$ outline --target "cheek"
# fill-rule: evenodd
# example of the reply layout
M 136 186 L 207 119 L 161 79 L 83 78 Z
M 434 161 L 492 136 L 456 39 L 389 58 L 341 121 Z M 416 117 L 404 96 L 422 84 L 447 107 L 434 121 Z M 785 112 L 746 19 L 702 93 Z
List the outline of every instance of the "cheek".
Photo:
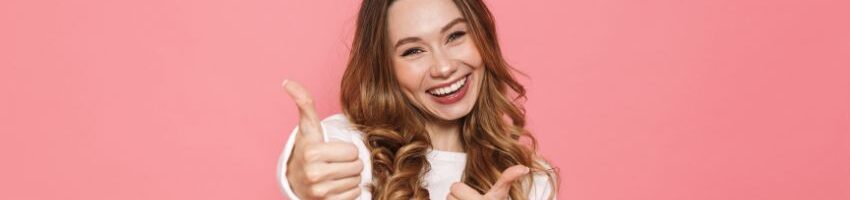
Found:
M 459 45 L 452 49 L 452 54 L 458 59 L 462 61 L 466 64 L 478 70 L 483 65 L 483 61 L 479 52 L 477 48 L 472 41 L 465 41 L 463 44 Z
M 405 93 L 414 93 L 420 89 L 421 83 L 424 77 L 425 73 L 421 67 L 419 67 L 417 63 L 402 61 L 398 62 L 394 62 L 394 69 L 397 80 L 399 84 L 402 88 Z

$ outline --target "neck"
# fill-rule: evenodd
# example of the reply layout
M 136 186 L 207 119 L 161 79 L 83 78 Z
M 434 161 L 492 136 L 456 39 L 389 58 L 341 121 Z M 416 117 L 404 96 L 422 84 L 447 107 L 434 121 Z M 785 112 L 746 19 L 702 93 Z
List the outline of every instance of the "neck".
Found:
M 428 132 L 434 150 L 456 152 L 464 152 L 463 147 L 461 143 L 460 136 L 460 124 L 459 120 L 450 121 L 438 120 L 433 121 L 425 124 L 425 127 Z

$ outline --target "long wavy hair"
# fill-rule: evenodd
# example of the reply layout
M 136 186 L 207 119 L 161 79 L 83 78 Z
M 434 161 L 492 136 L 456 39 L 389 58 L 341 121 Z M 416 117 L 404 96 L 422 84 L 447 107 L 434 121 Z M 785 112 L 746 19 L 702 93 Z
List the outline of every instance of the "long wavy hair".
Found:
M 373 182 L 371 189 L 374 199 L 388 200 L 405 199 L 429 199 L 429 194 L 423 185 L 423 175 L 431 169 L 425 155 L 432 146 L 425 127 L 425 121 L 434 117 L 416 106 L 401 91 L 392 66 L 389 40 L 387 32 L 387 10 L 394 0 L 363 0 L 360 9 L 348 64 L 341 83 L 341 99 L 343 111 L 357 129 L 364 133 L 364 140 L 371 153 Z M 537 141 L 524 127 L 526 122 L 524 109 L 519 105 L 525 98 L 525 89 L 512 75 L 511 70 L 515 71 L 503 58 L 497 39 L 494 18 L 482 0 L 453 0 L 470 26 L 470 34 L 483 59 L 485 67 L 482 86 L 473 109 L 468 115 L 460 119 L 462 144 L 467 155 L 467 160 L 462 181 L 483 194 L 493 186 L 503 170 L 514 165 L 526 165 L 534 172 L 546 172 L 554 191 L 557 191 L 557 172 L 540 162 L 543 158 L 537 155 Z M 531 183 L 533 176 L 528 176 L 512 185 L 508 195 L 515 200 L 527 199 L 528 189 L 521 182 Z

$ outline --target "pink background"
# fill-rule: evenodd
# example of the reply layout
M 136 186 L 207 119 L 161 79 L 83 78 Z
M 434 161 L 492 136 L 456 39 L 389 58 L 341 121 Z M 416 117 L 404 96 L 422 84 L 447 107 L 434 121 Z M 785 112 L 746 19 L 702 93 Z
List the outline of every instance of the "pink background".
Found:
M 503 48 L 509 61 L 530 76 L 522 80 L 529 89 L 528 114 L 531 129 L 541 141 L 541 151 L 561 169 L 563 181 L 560 198 L 598 200 L 631 199 L 671 200 L 676 199 L 850 199 L 850 2 L 839 0 L 723 0 L 701 1 L 649 0 L 520 1 L 488 0 L 497 18 Z M 265 0 L 108 1 L 104 0 L 55 1 L 3 0 L 0 7 L 0 199 L 283 199 L 275 179 L 277 157 L 296 120 L 296 108 L 279 87 L 283 78 L 301 81 L 314 93 L 323 117 L 338 112 L 338 85 L 354 25 L 358 0 L 281 1 Z

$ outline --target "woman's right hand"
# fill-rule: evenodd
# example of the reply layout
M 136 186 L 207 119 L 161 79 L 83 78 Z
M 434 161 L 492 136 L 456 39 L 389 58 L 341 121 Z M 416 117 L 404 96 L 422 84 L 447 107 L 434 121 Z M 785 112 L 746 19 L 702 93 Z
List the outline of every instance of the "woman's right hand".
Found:
M 300 84 L 292 81 L 284 81 L 283 86 L 289 95 L 295 102 L 299 111 L 299 127 L 293 151 L 287 165 L 286 177 L 294 193 L 303 199 L 355 199 L 360 196 L 361 190 L 359 186 L 361 179 L 360 173 L 363 169 L 363 163 L 358 158 L 358 150 L 353 144 L 339 141 L 329 142 L 324 141 L 324 134 L 315 110 L 312 97 Z

